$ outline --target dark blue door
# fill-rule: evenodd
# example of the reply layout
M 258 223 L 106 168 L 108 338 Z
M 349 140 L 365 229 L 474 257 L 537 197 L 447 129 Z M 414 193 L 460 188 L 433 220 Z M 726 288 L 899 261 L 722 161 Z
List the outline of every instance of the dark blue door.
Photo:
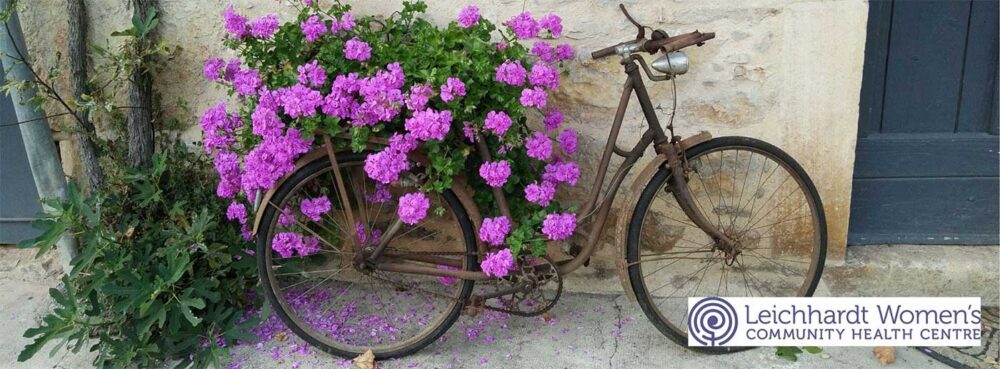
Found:
M 998 0 L 895 1 L 871 1 L 868 28 L 849 233 L 849 244 L 907 243 L 922 244 L 997 244 L 1000 231 L 998 216 L 999 173 L 997 100 L 998 60 Z
M 38 232 L 30 224 L 34 217 L 41 209 L 33 179 L 28 164 L 27 157 L 21 137 L 19 127 L 15 124 L 17 120 L 10 97 L 4 93 L 0 93 L 0 244 L 15 244 L 24 239 L 36 236 Z M 4 79 L 3 68 L 0 68 L 0 82 Z

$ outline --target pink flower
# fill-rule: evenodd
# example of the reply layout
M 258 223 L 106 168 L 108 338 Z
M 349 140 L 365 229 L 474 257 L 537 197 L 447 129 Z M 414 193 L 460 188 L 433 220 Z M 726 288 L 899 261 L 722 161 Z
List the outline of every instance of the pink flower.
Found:
M 312 15 L 300 24 L 300 28 L 304 35 L 307 42 L 312 42 L 318 39 L 328 31 L 326 24 L 316 15 Z
M 511 229 L 511 222 L 505 215 L 492 218 L 483 218 L 479 232 L 481 240 L 492 246 L 502 246 L 507 236 Z
M 476 130 L 474 126 L 473 126 L 471 122 L 463 122 L 463 135 L 469 143 L 475 143 L 476 139 Z
M 510 271 L 515 269 L 515 264 L 513 256 L 510 250 L 506 248 L 496 252 L 488 253 L 485 259 L 481 263 L 481 268 L 484 273 L 490 276 L 498 278 L 505 277 Z
M 484 124 L 484 128 L 493 132 L 497 136 L 503 136 L 513 123 L 511 119 L 504 111 L 490 111 L 487 115 Z
M 389 142 L 389 149 L 397 151 L 403 153 L 408 153 L 414 150 L 418 147 L 419 143 L 413 135 L 409 134 L 402 134 L 396 133 L 390 137 Z
M 238 220 L 240 224 L 245 224 L 247 221 L 247 211 L 244 205 L 241 203 L 234 201 L 228 206 L 226 216 L 228 220 Z
M 523 106 L 528 107 L 535 107 L 540 109 L 546 107 L 547 96 L 546 92 L 539 87 L 532 88 L 523 90 L 520 98 L 520 102 Z
M 562 112 L 558 110 L 552 110 L 544 117 L 543 122 L 546 130 L 554 130 L 558 128 L 564 120 L 564 116 Z
M 468 28 L 478 23 L 480 16 L 479 8 L 473 5 L 470 5 L 463 8 L 460 12 L 458 16 L 458 23 L 464 28 Z
M 576 132 L 570 129 L 566 129 L 559 134 L 558 139 L 563 152 L 568 155 L 572 155 L 576 152 L 577 148 L 577 137 Z
M 240 95 L 253 95 L 257 93 L 257 89 L 261 84 L 261 80 L 257 71 L 253 69 L 246 69 L 248 70 L 243 70 L 235 74 L 233 82 L 233 89 Z
M 252 126 L 252 132 L 261 137 L 275 137 L 280 136 L 283 132 L 285 125 L 280 119 L 276 112 L 262 104 L 259 104 L 251 116 Z
M 440 284 L 449 286 L 454 285 L 458 280 L 458 278 L 449 276 L 440 276 L 437 278 Z M 459 268 L 446 265 L 438 265 L 437 268 L 443 270 L 459 270 Z
M 424 110 L 430 98 L 434 93 L 433 89 L 427 84 L 412 85 L 406 100 L 406 105 L 408 109 L 416 111 Z
M 231 114 L 227 112 L 225 103 L 223 102 L 205 112 L 200 121 L 200 125 L 203 131 L 203 145 L 207 153 L 211 153 L 218 149 L 224 149 L 230 147 L 235 140 L 232 131 L 242 126 L 243 122 L 237 114 Z
M 220 182 L 217 186 L 217 196 L 221 198 L 233 198 L 239 192 L 240 186 L 240 162 L 237 154 L 224 150 L 220 150 L 213 160 L 213 165 L 220 178 Z
M 272 249 L 280 254 L 282 258 L 288 258 L 292 256 L 295 251 L 302 248 L 303 242 L 301 235 L 293 232 L 282 232 L 275 235 L 272 240 Z
M 554 183 L 546 181 L 542 181 L 540 184 L 537 182 L 533 182 L 525 187 L 525 199 L 531 202 L 544 207 L 549 205 L 555 194 L 556 188 Z
M 495 80 L 514 86 L 519 86 L 524 83 L 526 75 L 526 71 L 519 61 L 515 61 L 507 60 L 495 69 Z
M 331 203 L 328 197 L 324 196 L 302 200 L 300 206 L 301 213 L 314 222 L 318 222 L 322 219 L 322 215 L 330 211 L 331 209 Z
M 341 17 L 339 22 L 337 26 L 340 31 L 349 31 L 353 29 L 356 25 L 352 12 L 345 12 Z M 335 33 L 338 31 L 332 31 Z
M 224 27 L 234 39 L 241 39 L 247 37 L 250 32 L 248 28 L 247 20 L 248 19 L 237 13 L 232 5 L 229 5 L 223 13 Z
M 228 82 L 232 82 L 236 76 L 240 72 L 242 65 L 241 60 L 237 59 L 233 59 L 226 63 L 223 79 Z
M 542 231 L 550 240 L 562 240 L 571 236 L 575 230 L 576 226 L 576 214 L 572 213 L 553 213 L 547 215 L 543 222 Z
M 552 36 L 557 38 L 561 36 L 561 33 L 563 29 L 561 22 L 561 18 L 557 15 L 553 13 L 549 13 L 549 14 L 543 17 L 539 20 L 538 25 L 542 28 L 548 29 L 551 32 Z
M 207 79 L 213 81 L 219 80 L 220 77 L 225 64 L 224 60 L 220 58 L 210 58 L 205 61 L 203 71 L 203 76 Z
M 525 141 L 525 145 L 528 156 L 535 159 L 544 161 L 549 159 L 552 154 L 552 142 L 547 136 L 540 132 L 535 131 L 532 136 Z
M 276 32 L 280 25 L 277 15 L 271 14 L 258 19 L 252 22 L 250 26 L 251 30 L 250 32 L 253 37 L 262 39 L 271 37 Z
M 284 226 L 288 226 L 296 224 L 297 220 L 295 215 L 290 207 L 286 206 L 282 211 L 279 217 L 278 221 L 279 225 Z
M 318 60 L 314 60 L 310 63 L 301 65 L 296 69 L 299 73 L 298 80 L 300 84 L 307 85 L 318 88 L 325 84 L 327 79 L 326 73 L 323 67 L 318 64 Z
M 511 173 L 511 169 L 509 163 L 502 159 L 501 161 L 489 162 L 484 163 L 480 166 L 479 173 L 482 178 L 486 181 L 489 186 L 496 188 L 502 187 L 506 182 L 508 177 Z
M 386 185 L 382 183 L 376 183 L 374 193 L 366 196 L 366 201 L 374 203 L 384 203 L 389 201 L 392 197 L 391 193 Z
M 519 39 L 528 39 L 536 37 L 540 31 L 540 27 L 537 21 L 531 16 L 530 12 L 523 12 L 503 24 L 507 25 L 512 30 Z
M 466 88 L 464 83 L 460 79 L 453 77 L 449 77 L 444 85 L 442 85 L 440 89 L 440 93 L 441 97 L 444 102 L 448 102 L 452 100 L 457 96 L 466 96 Z
M 277 91 L 278 98 L 285 114 L 292 118 L 316 116 L 317 108 L 324 104 L 324 97 L 320 92 L 309 88 L 300 84 L 282 88 Z
M 371 55 L 371 47 L 365 42 L 355 37 L 345 43 L 344 50 L 345 58 L 351 60 L 360 61 L 364 61 L 369 59 Z
M 257 189 L 269 190 L 279 178 L 294 169 L 294 160 L 311 148 L 311 140 L 302 139 L 299 129 L 289 128 L 283 136 L 266 138 L 244 156 L 244 171 L 241 176 L 241 186 L 246 194 L 250 194 Z
M 311 237 L 304 238 L 302 243 L 298 250 L 299 256 L 306 256 L 315 253 L 320 250 L 320 242 L 318 238 L 314 236 L 309 236 Z
M 423 141 L 427 141 L 432 139 L 439 140 L 443 140 L 450 128 L 452 117 L 451 112 L 447 110 L 437 112 L 432 109 L 414 112 L 411 118 L 406 119 L 405 124 L 405 128 L 416 138 Z
M 555 50 L 551 47 L 549 43 L 545 41 L 535 41 L 530 50 L 531 54 L 537 57 L 541 60 L 547 63 L 552 63 L 556 62 Z
M 576 185 L 580 173 L 578 165 L 573 162 L 557 162 L 548 164 L 545 167 L 545 171 L 542 176 L 543 180 L 559 183 L 566 183 L 570 185 Z
M 370 178 L 384 184 L 388 184 L 397 181 L 403 171 L 409 170 L 410 166 L 405 153 L 402 153 L 396 150 L 388 149 L 377 153 L 369 155 L 365 161 L 364 169 L 368 176 Z
M 558 89 L 560 77 L 557 69 L 543 63 L 537 63 L 532 66 L 531 73 L 529 77 L 529 80 L 533 85 L 540 86 L 550 89 Z
M 559 60 L 566 60 L 570 59 L 574 57 L 575 53 L 571 46 L 569 44 L 563 43 L 556 47 L 556 58 Z
M 397 214 L 403 223 L 410 225 L 417 224 L 427 216 L 427 212 L 430 206 L 429 201 L 423 193 L 419 192 L 415 192 L 400 196 Z

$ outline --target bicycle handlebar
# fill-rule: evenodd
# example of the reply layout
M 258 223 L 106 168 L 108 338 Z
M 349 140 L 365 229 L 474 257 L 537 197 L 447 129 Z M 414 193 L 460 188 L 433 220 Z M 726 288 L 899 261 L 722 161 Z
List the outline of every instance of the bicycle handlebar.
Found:
M 673 52 L 692 45 L 700 46 L 706 41 L 715 37 L 714 32 L 703 33 L 696 31 L 676 36 L 659 39 L 649 40 L 645 38 L 645 27 L 634 20 L 626 10 L 623 4 L 620 4 L 620 8 L 628 20 L 636 26 L 638 30 L 636 39 L 619 43 L 590 53 L 593 59 L 599 59 L 616 54 L 619 48 L 625 45 L 633 44 L 638 46 L 636 49 L 628 51 L 643 51 L 652 54 L 662 50 L 665 52 Z

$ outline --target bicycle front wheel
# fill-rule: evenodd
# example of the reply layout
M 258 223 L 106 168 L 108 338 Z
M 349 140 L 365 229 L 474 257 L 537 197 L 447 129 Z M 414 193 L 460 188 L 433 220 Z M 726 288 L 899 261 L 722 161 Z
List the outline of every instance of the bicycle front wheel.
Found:
M 687 218 L 671 191 L 669 168 L 660 168 L 642 192 L 630 221 L 626 256 L 632 288 L 645 314 L 660 331 L 675 342 L 688 346 L 688 298 L 712 296 L 733 297 L 778 297 L 811 296 L 820 280 L 826 252 L 826 224 L 822 203 L 814 185 L 799 164 L 778 148 L 765 142 L 745 137 L 721 137 L 686 150 L 691 170 L 687 182 L 695 207 L 724 234 L 735 241 L 738 247 L 723 247 Z M 738 347 L 699 347 L 693 349 L 708 353 L 724 353 L 747 349 Z
M 473 281 L 453 278 L 390 272 L 358 266 L 351 237 L 359 238 L 367 257 L 379 244 L 388 243 L 380 259 L 410 265 L 471 271 L 477 269 L 472 224 L 457 197 L 449 189 L 440 194 L 427 194 L 430 204 L 426 217 L 412 226 L 399 221 L 396 208 L 400 196 L 417 190 L 418 178 L 410 173 L 391 185 L 381 185 L 368 178 L 363 168 L 365 154 L 345 153 L 337 156 L 350 207 L 343 206 L 331 162 L 325 157 L 301 167 L 277 189 L 272 199 L 265 203 L 257 241 L 259 273 L 267 298 L 282 321 L 296 334 L 312 345 L 340 357 L 352 358 L 371 349 L 379 360 L 412 354 L 437 339 L 456 321 L 473 288 Z M 356 224 L 348 223 L 348 208 Z

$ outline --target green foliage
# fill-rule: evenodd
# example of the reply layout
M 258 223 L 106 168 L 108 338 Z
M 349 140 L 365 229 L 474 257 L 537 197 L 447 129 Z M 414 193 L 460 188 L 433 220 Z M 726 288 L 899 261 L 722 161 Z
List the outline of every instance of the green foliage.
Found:
M 821 348 L 812 346 L 801 347 L 803 348 L 793 347 L 776 347 L 775 355 L 781 358 L 794 362 L 798 360 L 798 355 L 803 353 L 803 351 L 807 352 L 811 354 L 817 354 L 823 351 Z
M 147 367 L 169 359 L 181 359 L 180 366 L 209 367 L 227 353 L 217 343 L 251 339 L 249 331 L 256 319 L 243 320 L 243 308 L 254 303 L 247 296 L 256 284 L 255 259 L 246 253 L 246 242 L 241 239 L 239 226 L 222 218 L 225 210 L 215 197 L 210 169 L 203 156 L 176 145 L 155 158 L 152 169 L 129 172 L 106 191 L 85 196 L 72 185 L 66 201 L 49 203 L 54 209 L 34 224 L 43 231 L 38 238 L 21 243 L 20 247 L 36 247 L 44 253 L 69 229 L 80 242 L 80 255 L 74 260 L 72 272 L 63 278 L 62 285 L 49 291 L 57 307 L 44 317 L 40 326 L 26 331 L 24 335 L 34 340 L 19 354 L 18 361 L 28 360 L 50 342 L 58 342 L 52 353 L 63 347 L 75 352 L 90 343 L 89 349 L 98 353 L 94 364 L 102 368 Z

